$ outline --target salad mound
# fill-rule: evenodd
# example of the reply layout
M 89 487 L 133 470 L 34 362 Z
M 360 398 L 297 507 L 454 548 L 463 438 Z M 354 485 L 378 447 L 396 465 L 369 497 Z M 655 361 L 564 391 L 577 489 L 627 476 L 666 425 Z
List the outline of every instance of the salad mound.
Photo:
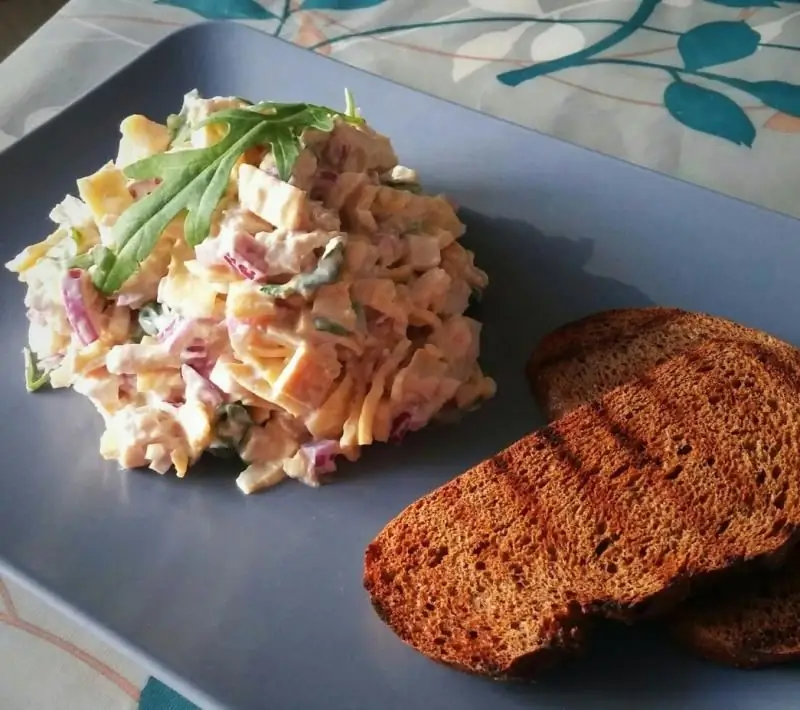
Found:
M 136 114 L 123 120 L 117 159 L 77 182 L 79 197 L 67 196 L 49 215 L 58 228 L 44 241 L 28 247 L 6 266 L 28 286 L 25 301 L 30 327 L 25 359 L 27 389 L 71 387 L 90 399 L 106 421 L 99 453 L 126 468 L 148 467 L 162 474 L 174 468 L 179 477 L 206 451 L 236 454 L 244 464 L 236 483 L 245 494 L 274 485 L 288 476 L 316 487 L 343 456 L 354 461 L 364 445 L 398 439 L 441 416 L 467 411 L 494 394 L 495 384 L 478 367 L 480 323 L 464 315 L 471 299 L 485 288 L 489 279 L 458 241 L 465 229 L 446 198 L 423 194 L 415 171 L 400 165 L 388 139 L 370 128 L 357 112 L 348 92 L 345 112 L 310 104 L 252 103 L 236 97 L 203 98 L 193 91 L 184 97 L 182 110 L 162 124 Z

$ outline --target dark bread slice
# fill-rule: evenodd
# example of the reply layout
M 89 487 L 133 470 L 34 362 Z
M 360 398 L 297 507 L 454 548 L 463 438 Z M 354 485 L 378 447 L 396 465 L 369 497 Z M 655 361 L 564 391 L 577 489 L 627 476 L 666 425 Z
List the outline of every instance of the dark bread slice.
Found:
M 560 654 L 579 648 L 583 629 L 593 616 L 629 620 L 669 609 L 687 596 L 692 587 L 729 569 L 762 562 L 794 547 L 800 522 L 800 480 L 792 474 L 800 467 L 800 439 L 784 441 L 783 432 L 800 428 L 800 383 L 794 368 L 787 368 L 771 348 L 753 344 L 711 343 L 655 368 L 644 378 L 622 386 L 523 439 L 408 507 L 384 528 L 366 550 L 364 583 L 379 614 L 403 640 L 428 656 L 468 671 L 500 677 L 529 677 Z
M 713 316 L 670 308 L 655 307 L 651 308 L 611 310 L 599 313 L 566 325 L 548 334 L 537 347 L 528 363 L 527 372 L 534 394 L 550 420 L 556 419 L 572 409 L 596 398 L 613 388 L 630 381 L 655 366 L 710 340 L 729 340 L 760 343 L 794 353 L 792 347 L 765 333 Z
M 664 308 L 646 308 L 603 312 L 567 325 L 546 336 L 529 362 L 528 373 L 540 406 L 552 417 L 594 399 L 624 382 L 640 376 L 664 358 L 684 352 L 701 342 L 707 342 L 716 338 L 765 343 L 780 350 L 784 358 L 798 358 L 795 348 L 762 332 L 711 316 Z M 736 580 L 735 584 L 681 606 L 666 620 L 671 632 L 693 651 L 718 662 L 741 667 L 756 667 L 800 659 L 800 555 L 795 554 L 783 569 Z
M 735 585 L 691 601 L 677 610 L 667 619 L 672 633 L 695 652 L 717 662 L 742 668 L 755 668 L 793 661 L 800 658 L 800 556 L 794 554 L 785 567 L 770 574 L 750 574 Z

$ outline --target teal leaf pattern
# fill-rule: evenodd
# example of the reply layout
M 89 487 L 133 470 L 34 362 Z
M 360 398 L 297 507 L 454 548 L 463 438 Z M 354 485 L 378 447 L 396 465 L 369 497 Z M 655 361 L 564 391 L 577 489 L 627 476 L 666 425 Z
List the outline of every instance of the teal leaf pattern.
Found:
M 743 21 L 716 21 L 697 26 L 680 36 L 677 43 L 678 50 L 686 68 L 692 70 L 735 61 L 753 55 L 759 46 L 760 34 Z
M 778 2 L 775 0 L 706 0 L 710 3 L 723 6 L 735 8 L 778 7 Z
M 302 7 L 303 10 L 335 10 L 348 11 L 371 8 L 386 2 L 386 0 L 304 0 Z
M 755 97 L 765 105 L 789 115 L 800 118 L 800 86 L 779 80 L 751 82 L 740 80 L 733 80 L 731 84 Z
M 197 706 L 161 682 L 154 678 L 150 677 L 141 692 L 139 700 L 138 710 L 200 710 Z
M 718 136 L 738 145 L 752 146 L 756 133 L 755 127 L 742 108 L 734 101 L 722 93 L 677 79 L 667 86 L 664 95 L 664 103 L 668 111 L 677 121 L 690 128 L 711 135 Z
M 254 0 L 155 0 L 156 4 L 168 5 L 192 11 L 204 18 L 216 20 L 238 19 L 261 20 L 277 18 L 274 14 Z

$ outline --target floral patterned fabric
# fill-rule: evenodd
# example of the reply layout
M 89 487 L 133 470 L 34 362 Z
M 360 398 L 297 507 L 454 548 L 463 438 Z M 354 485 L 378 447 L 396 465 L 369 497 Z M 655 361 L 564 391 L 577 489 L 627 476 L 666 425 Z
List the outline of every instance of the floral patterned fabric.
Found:
M 426 3 L 401 0 L 73 0 L 0 67 L 0 149 L 34 128 L 172 31 L 207 18 L 243 22 L 322 54 L 537 130 L 774 209 L 800 217 L 794 150 L 800 148 L 800 0 L 438 0 Z M 0 706 L 5 710 L 51 708 L 182 710 L 193 706 L 89 632 L 11 582 L 0 580 Z

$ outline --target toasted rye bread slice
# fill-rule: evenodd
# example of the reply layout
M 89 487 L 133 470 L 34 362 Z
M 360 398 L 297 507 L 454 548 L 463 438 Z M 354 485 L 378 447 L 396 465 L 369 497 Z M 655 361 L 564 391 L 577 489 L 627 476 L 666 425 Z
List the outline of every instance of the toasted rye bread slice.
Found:
M 680 607 L 667 619 L 670 631 L 689 648 L 710 660 L 742 668 L 757 668 L 797 660 L 800 656 L 800 557 L 795 552 L 785 567 L 770 574 L 752 574 L 731 587 L 691 601 Z
M 787 358 L 798 357 L 794 348 L 762 332 L 711 316 L 664 308 L 647 308 L 604 312 L 567 325 L 548 335 L 533 354 L 527 371 L 540 406 L 553 418 L 601 395 L 624 382 L 639 376 L 664 359 L 686 351 L 699 343 L 719 339 L 735 339 L 744 342 L 766 343 L 782 350 Z M 668 619 L 670 630 L 688 647 L 706 657 L 724 663 L 741 667 L 758 667 L 800 658 L 800 555 L 795 555 L 784 568 L 770 574 L 761 574 L 739 580 L 731 587 L 682 606 Z
M 529 677 L 560 654 L 580 647 L 583 628 L 595 616 L 628 620 L 669 609 L 688 595 L 690 588 L 732 568 L 751 565 L 792 549 L 800 526 L 800 479 L 793 475 L 800 465 L 800 441 L 784 441 L 783 431 L 800 427 L 800 379 L 769 346 L 712 342 L 651 370 L 646 377 L 616 388 L 597 401 L 577 409 L 539 432 L 533 433 L 408 507 L 384 528 L 366 550 L 364 583 L 379 614 L 403 640 L 428 656 L 468 671 L 500 677 Z M 763 470 L 780 472 L 762 478 Z
M 638 377 L 649 369 L 710 340 L 729 340 L 760 343 L 794 353 L 791 346 L 767 334 L 721 318 L 670 308 L 655 307 L 649 308 L 612 310 L 599 313 L 566 325 L 548 334 L 537 347 L 529 361 L 527 372 L 534 394 L 551 422 L 572 409 L 597 398 L 611 389 Z

